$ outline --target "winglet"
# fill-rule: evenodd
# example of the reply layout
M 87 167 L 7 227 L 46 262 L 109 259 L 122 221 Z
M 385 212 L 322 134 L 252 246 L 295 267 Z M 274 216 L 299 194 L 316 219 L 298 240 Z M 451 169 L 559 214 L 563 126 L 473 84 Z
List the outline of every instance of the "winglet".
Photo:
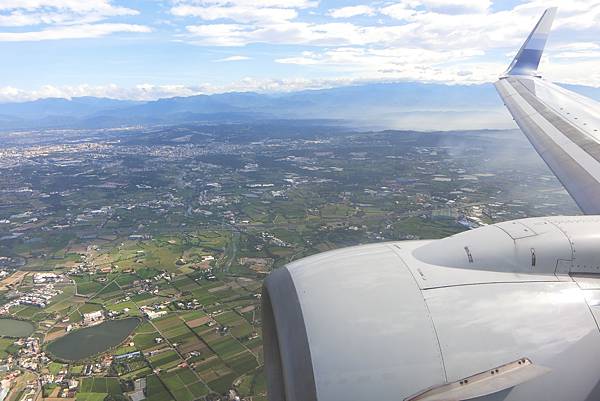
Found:
M 508 68 L 505 75 L 536 75 L 538 66 L 554 19 L 556 14 L 557 8 L 547 8 L 544 13 Z

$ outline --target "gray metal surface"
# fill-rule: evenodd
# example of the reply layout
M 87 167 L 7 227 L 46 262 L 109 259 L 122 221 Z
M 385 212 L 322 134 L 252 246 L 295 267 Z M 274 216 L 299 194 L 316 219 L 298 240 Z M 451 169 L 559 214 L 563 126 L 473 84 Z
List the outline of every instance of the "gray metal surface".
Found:
M 440 340 L 443 352 L 448 380 L 454 381 L 469 375 L 518 358 L 525 353 L 535 363 L 552 370 L 549 374 L 515 387 L 506 396 L 505 400 L 600 400 L 600 393 L 596 387 L 600 378 L 600 334 L 581 290 L 572 282 L 536 283 L 505 283 L 443 288 L 424 291 Z
M 303 315 L 294 283 L 287 268 L 283 268 L 276 271 L 265 280 L 263 294 L 263 322 L 265 342 L 264 352 L 265 358 L 278 361 L 276 366 L 272 364 L 266 367 L 270 397 L 270 401 L 313 401 L 317 400 L 311 357 Z
M 443 363 L 434 327 L 421 292 L 412 277 L 411 273 L 401 262 L 395 253 L 385 243 L 335 251 L 307 258 L 287 266 L 296 286 L 306 325 L 318 396 L 318 400 L 366 400 L 392 396 L 401 399 L 433 384 L 443 383 L 445 379 Z
M 404 400 L 407 401 L 436 401 L 459 400 L 467 400 L 501 392 L 532 380 L 549 373 L 550 369 L 534 364 L 533 364 L 529 358 L 520 358 L 518 360 L 489 369 L 480 373 L 463 378 L 454 382 L 433 388 Z
M 462 268 L 484 271 L 535 274 L 554 274 L 557 259 L 572 259 L 572 248 L 568 237 L 548 218 L 534 218 L 491 225 L 432 242 L 415 250 L 413 254 L 416 259 L 432 265 Z M 517 224 L 522 229 L 528 226 L 526 234 L 515 239 L 515 232 L 508 230 Z M 468 248 L 471 258 L 467 257 L 465 248 Z M 535 261 L 532 257 L 532 250 L 535 250 Z
M 578 274 L 576 261 L 596 261 L 598 250 L 591 245 L 600 237 L 599 217 L 593 216 L 575 216 L 524 219 L 476 229 L 441 240 L 385 243 L 344 249 L 308 257 L 287 266 L 303 316 L 318 400 L 406 399 L 429 389 L 446 385 L 526 356 L 535 364 L 551 370 L 546 376 L 533 375 L 506 387 L 497 382 L 489 382 L 479 389 L 472 387 L 470 392 L 491 391 L 482 400 L 529 401 L 600 400 L 600 334 L 596 319 L 600 318 L 600 292 L 588 281 L 575 282 L 571 276 Z M 464 246 L 472 248 L 474 263 L 469 263 L 464 253 Z M 536 246 L 537 264 L 532 270 L 530 249 Z M 555 268 L 560 260 L 570 267 L 562 272 Z

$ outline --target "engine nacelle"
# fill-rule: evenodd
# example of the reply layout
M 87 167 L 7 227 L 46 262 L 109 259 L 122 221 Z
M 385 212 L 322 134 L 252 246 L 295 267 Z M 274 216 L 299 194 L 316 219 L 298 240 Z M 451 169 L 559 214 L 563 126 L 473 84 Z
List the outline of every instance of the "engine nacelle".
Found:
M 263 330 L 265 363 L 270 401 L 342 400 L 346 401 L 375 399 L 420 400 L 465 399 L 483 395 L 485 400 L 600 400 L 600 333 L 595 319 L 600 297 L 600 279 L 590 273 L 600 259 L 600 218 L 580 216 L 526 219 L 483 227 L 440 240 L 381 243 L 332 251 L 299 260 L 273 272 L 265 281 L 263 292 Z M 445 398 L 449 394 L 461 394 L 461 398 Z

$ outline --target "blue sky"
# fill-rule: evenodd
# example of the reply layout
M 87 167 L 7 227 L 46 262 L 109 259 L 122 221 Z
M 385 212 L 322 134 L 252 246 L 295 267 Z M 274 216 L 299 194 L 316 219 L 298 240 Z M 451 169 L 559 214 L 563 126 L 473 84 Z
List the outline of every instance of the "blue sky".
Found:
M 327 87 L 374 81 L 418 81 L 454 84 L 473 84 L 493 81 L 503 70 L 546 6 L 557 5 L 559 12 L 542 68 L 545 76 L 557 81 L 600 86 L 600 1 L 562 0 L 555 1 L 423 0 L 379 1 L 253 0 L 0 0 L 0 7 L 0 101 L 15 101 L 54 96 L 66 97 L 88 95 L 140 99 L 241 90 L 268 92 Z

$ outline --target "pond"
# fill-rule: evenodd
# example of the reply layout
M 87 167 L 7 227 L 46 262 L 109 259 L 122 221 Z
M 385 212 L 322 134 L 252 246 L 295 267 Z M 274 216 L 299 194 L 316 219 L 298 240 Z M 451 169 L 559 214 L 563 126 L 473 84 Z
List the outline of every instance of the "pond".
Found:
M 130 318 L 119 320 L 110 320 L 94 326 L 76 330 L 48 344 L 47 351 L 56 358 L 67 361 L 78 361 L 106 351 L 120 344 L 130 335 L 140 322 L 139 318 Z
M 0 318 L 0 336 L 13 337 L 27 337 L 32 334 L 36 327 L 30 322 L 21 320 L 4 318 Z

